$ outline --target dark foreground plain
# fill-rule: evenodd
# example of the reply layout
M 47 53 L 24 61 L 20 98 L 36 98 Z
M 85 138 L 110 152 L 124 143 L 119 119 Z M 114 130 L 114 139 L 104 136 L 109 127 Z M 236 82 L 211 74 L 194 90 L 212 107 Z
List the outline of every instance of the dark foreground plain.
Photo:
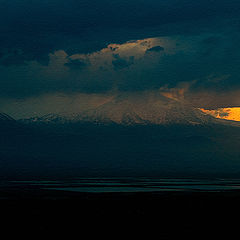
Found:
M 1 233 L 7 233 L 7 237 L 17 234 L 18 237 L 30 237 L 33 239 L 40 237 L 41 239 L 52 238 L 56 239 L 61 236 L 67 239 L 109 238 L 114 239 L 138 239 L 142 237 L 146 239 L 218 239 L 223 236 L 226 239 L 237 239 L 239 226 L 240 206 L 240 191 L 208 192 L 178 192 L 116 193 L 86 193 L 33 188 L 32 190 L 27 190 L 23 187 L 18 189 L 10 188 L 2 188 L 0 193 L 1 229 Z

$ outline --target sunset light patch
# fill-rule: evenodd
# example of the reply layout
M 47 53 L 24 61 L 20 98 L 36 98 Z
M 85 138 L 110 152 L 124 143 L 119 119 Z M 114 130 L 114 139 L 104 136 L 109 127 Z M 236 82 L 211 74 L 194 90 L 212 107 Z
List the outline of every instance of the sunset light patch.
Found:
M 240 107 L 234 107 L 230 108 L 221 108 L 214 110 L 205 110 L 207 109 L 200 108 L 200 110 L 207 114 L 211 115 L 217 118 L 223 119 L 236 121 L 240 121 Z

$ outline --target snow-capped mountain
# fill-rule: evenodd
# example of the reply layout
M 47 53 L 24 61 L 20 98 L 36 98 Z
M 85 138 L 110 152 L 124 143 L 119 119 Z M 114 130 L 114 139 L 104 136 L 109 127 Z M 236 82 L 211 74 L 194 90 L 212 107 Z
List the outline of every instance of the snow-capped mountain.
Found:
M 160 125 L 177 124 L 197 125 L 202 124 L 226 123 L 226 121 L 214 118 L 198 109 L 193 107 L 188 103 L 183 100 L 179 100 L 163 96 L 162 94 L 156 93 L 138 93 L 129 95 L 126 93 L 124 94 L 118 95 L 107 102 L 95 108 L 75 113 L 68 113 L 50 114 L 25 120 L 29 122 L 55 123 L 78 122 L 90 122 L 107 124 L 108 123 L 112 123 L 126 125 L 132 125 L 139 124 L 141 125 L 154 124 Z
M 18 124 L 16 120 L 15 120 L 11 117 L 8 115 L 4 113 L 0 113 L 0 130 L 2 135 L 4 133 L 2 132 L 8 131 L 10 128 L 11 130 L 16 128 Z

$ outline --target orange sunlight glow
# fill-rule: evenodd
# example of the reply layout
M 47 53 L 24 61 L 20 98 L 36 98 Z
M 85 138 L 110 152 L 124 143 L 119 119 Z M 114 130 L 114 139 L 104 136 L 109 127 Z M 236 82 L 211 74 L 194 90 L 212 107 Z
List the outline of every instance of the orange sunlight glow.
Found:
M 214 116 L 214 117 L 227 120 L 240 121 L 240 107 L 233 107 L 231 108 L 219 108 L 215 110 L 208 110 L 201 108 L 199 109 L 202 111 L 207 114 Z

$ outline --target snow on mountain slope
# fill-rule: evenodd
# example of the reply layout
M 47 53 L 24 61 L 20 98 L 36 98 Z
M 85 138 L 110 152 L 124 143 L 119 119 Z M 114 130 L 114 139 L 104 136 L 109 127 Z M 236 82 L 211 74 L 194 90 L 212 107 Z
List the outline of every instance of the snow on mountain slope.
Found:
M 0 111 L 0 123 L 5 122 L 5 123 L 8 122 L 15 122 L 15 120 L 11 117 L 8 115 L 4 113 L 1 113 Z
M 27 120 L 29 122 L 60 123 L 73 122 L 82 122 L 107 123 L 113 123 L 127 125 L 142 124 L 140 125 L 153 124 L 167 125 L 170 124 L 183 124 L 196 125 L 201 124 L 226 123 L 226 121 L 222 121 L 211 116 L 192 106 L 183 100 L 179 100 L 166 97 L 156 92 L 142 92 L 129 95 L 130 94 L 125 93 L 118 95 L 112 99 L 98 107 L 77 113 L 68 113 L 50 114 L 39 117 L 32 118 Z

